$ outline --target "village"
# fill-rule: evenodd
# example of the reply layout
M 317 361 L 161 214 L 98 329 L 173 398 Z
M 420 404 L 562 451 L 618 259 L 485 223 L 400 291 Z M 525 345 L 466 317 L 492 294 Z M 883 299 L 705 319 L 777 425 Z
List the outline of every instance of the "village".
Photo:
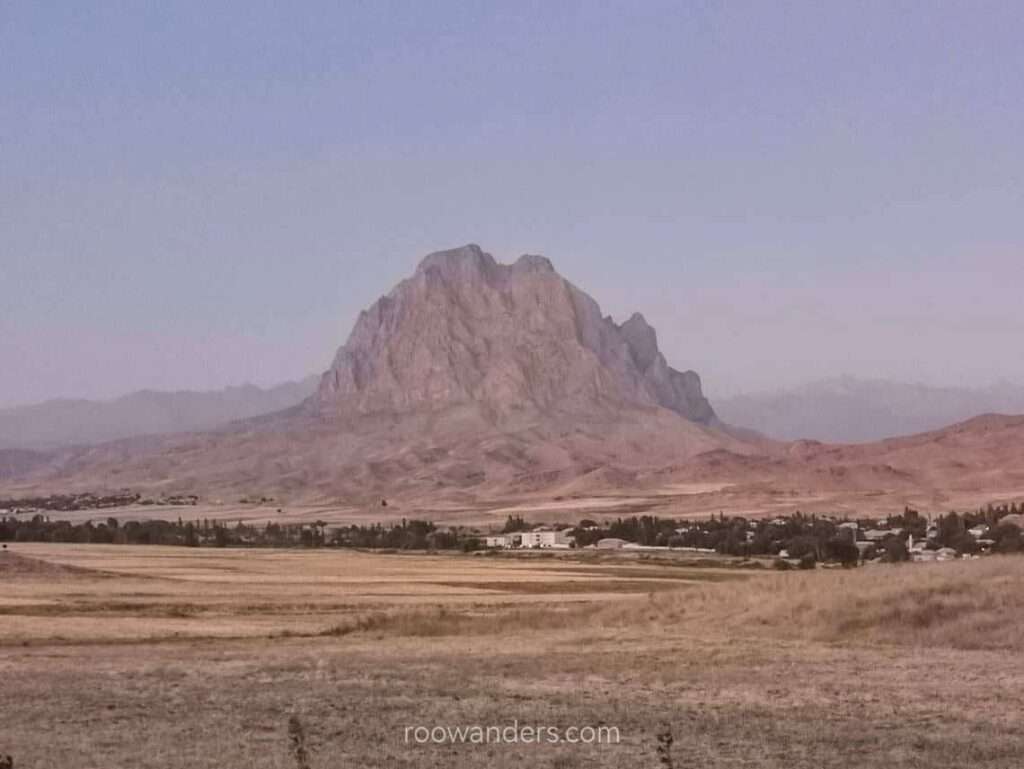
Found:
M 1015 505 L 987 506 L 977 511 L 929 516 L 907 507 L 900 514 L 852 520 L 845 517 L 797 512 L 765 519 L 715 514 L 699 520 L 640 515 L 604 520 L 583 519 L 575 523 L 529 522 L 518 516 L 509 516 L 499 532 L 468 526 L 443 526 L 427 520 L 411 519 L 370 524 L 331 524 L 325 521 L 286 523 L 228 522 L 204 518 L 170 521 L 155 519 L 134 520 L 112 517 L 74 522 L 49 516 L 53 510 L 25 507 L 0 510 L 0 542 L 62 542 L 88 544 L 156 544 L 192 547 L 330 547 L 378 551 L 446 551 L 506 553 L 586 551 L 669 552 L 731 556 L 782 569 L 866 565 L 875 563 L 948 561 L 1000 553 L 1024 553 L 1024 513 Z
M 670 520 L 643 516 L 604 524 L 585 520 L 575 527 L 539 525 L 530 527 L 520 519 L 510 518 L 503 533 L 486 535 L 484 544 L 488 549 L 510 550 L 533 549 L 567 550 L 571 549 L 668 551 L 672 550 L 745 556 L 774 556 L 781 568 L 788 566 L 808 568 L 818 562 L 848 565 L 904 561 L 919 562 L 948 561 L 1000 552 L 1019 552 L 1024 516 L 1014 505 L 988 508 L 972 514 L 949 513 L 931 518 L 909 508 L 897 516 L 852 521 L 799 513 L 765 520 L 721 516 L 676 525 Z

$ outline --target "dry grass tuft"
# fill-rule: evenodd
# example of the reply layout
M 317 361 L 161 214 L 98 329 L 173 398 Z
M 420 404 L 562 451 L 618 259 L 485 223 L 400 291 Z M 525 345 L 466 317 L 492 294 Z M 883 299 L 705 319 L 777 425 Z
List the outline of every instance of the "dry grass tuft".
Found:
M 659 765 L 664 769 L 674 769 L 674 762 L 672 754 L 672 747 L 674 740 L 671 730 L 666 727 L 662 732 L 658 733 L 657 738 L 658 745 L 656 749 Z
M 309 754 L 306 744 L 306 738 L 305 731 L 299 718 L 294 715 L 290 717 L 288 724 L 288 731 L 290 747 L 290 751 L 295 762 L 296 769 L 311 769 L 309 761 Z

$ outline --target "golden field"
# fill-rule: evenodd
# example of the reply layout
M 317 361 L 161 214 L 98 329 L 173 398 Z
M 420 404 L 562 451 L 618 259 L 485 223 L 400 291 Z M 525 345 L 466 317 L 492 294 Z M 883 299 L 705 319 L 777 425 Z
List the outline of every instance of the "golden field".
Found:
M 738 569 L 686 567 L 687 559 L 668 566 L 648 566 L 622 559 L 611 565 L 605 560 L 568 558 L 434 555 L 383 555 L 341 550 L 196 549 L 154 546 L 54 545 L 25 543 L 7 550 L 8 574 L 0 600 L 0 645 L 48 642 L 88 643 L 219 638 L 255 638 L 285 635 L 318 635 L 337 632 L 368 619 L 426 607 L 457 609 L 481 615 L 547 605 L 562 611 L 582 603 L 603 603 L 618 597 L 662 591 L 697 582 L 745 578 Z
M 1024 559 L 998 558 L 956 563 L 781 573 L 697 561 L 565 555 L 550 557 L 373 554 L 347 551 L 237 550 L 24 544 L 0 555 L 0 755 L 11 754 L 17 767 L 298 767 L 288 720 L 299 718 L 311 767 L 664 767 L 656 735 L 671 731 L 673 767 L 1012 767 L 1024 756 L 1024 664 L 1017 653 L 1024 638 Z M 613 724 L 622 735 L 618 744 L 408 744 L 404 730 L 415 725 L 506 725 L 514 722 L 560 726 Z

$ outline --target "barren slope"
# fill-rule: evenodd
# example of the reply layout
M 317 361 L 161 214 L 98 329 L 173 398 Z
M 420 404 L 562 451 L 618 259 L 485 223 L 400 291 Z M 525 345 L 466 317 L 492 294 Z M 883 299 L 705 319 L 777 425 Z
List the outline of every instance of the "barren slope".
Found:
M 985 415 L 936 431 L 864 444 L 826 444 L 813 441 L 798 441 L 785 444 L 766 444 L 763 453 L 739 454 L 726 450 L 714 450 L 672 469 L 671 476 L 677 480 L 726 482 L 734 484 L 730 492 L 740 507 L 760 499 L 755 509 L 808 509 L 876 512 L 908 503 L 936 513 L 952 508 L 981 505 L 991 501 L 1024 499 L 1024 416 Z M 764 505 L 766 495 L 774 495 L 778 504 Z M 787 495 L 793 498 L 792 504 L 785 504 Z

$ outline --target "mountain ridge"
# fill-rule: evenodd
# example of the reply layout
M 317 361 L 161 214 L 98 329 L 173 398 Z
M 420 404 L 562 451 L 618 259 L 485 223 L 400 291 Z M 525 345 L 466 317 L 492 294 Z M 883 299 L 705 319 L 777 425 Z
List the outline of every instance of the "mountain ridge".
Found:
M 716 399 L 716 408 L 726 422 L 743 425 L 778 440 L 811 439 L 832 442 L 869 442 L 897 436 L 926 432 L 964 421 L 987 412 L 1012 414 L 1024 412 L 1024 388 L 1006 383 L 983 388 L 943 387 L 845 375 L 807 383 L 797 387 L 767 392 L 757 392 Z
M 45 451 L 141 436 L 195 431 L 215 428 L 235 420 L 249 418 L 289 407 L 301 401 L 314 391 L 319 376 L 309 377 L 264 388 L 247 384 L 206 391 L 144 389 L 107 400 L 57 398 L 37 403 L 0 409 L 0 449 L 18 449 Z

